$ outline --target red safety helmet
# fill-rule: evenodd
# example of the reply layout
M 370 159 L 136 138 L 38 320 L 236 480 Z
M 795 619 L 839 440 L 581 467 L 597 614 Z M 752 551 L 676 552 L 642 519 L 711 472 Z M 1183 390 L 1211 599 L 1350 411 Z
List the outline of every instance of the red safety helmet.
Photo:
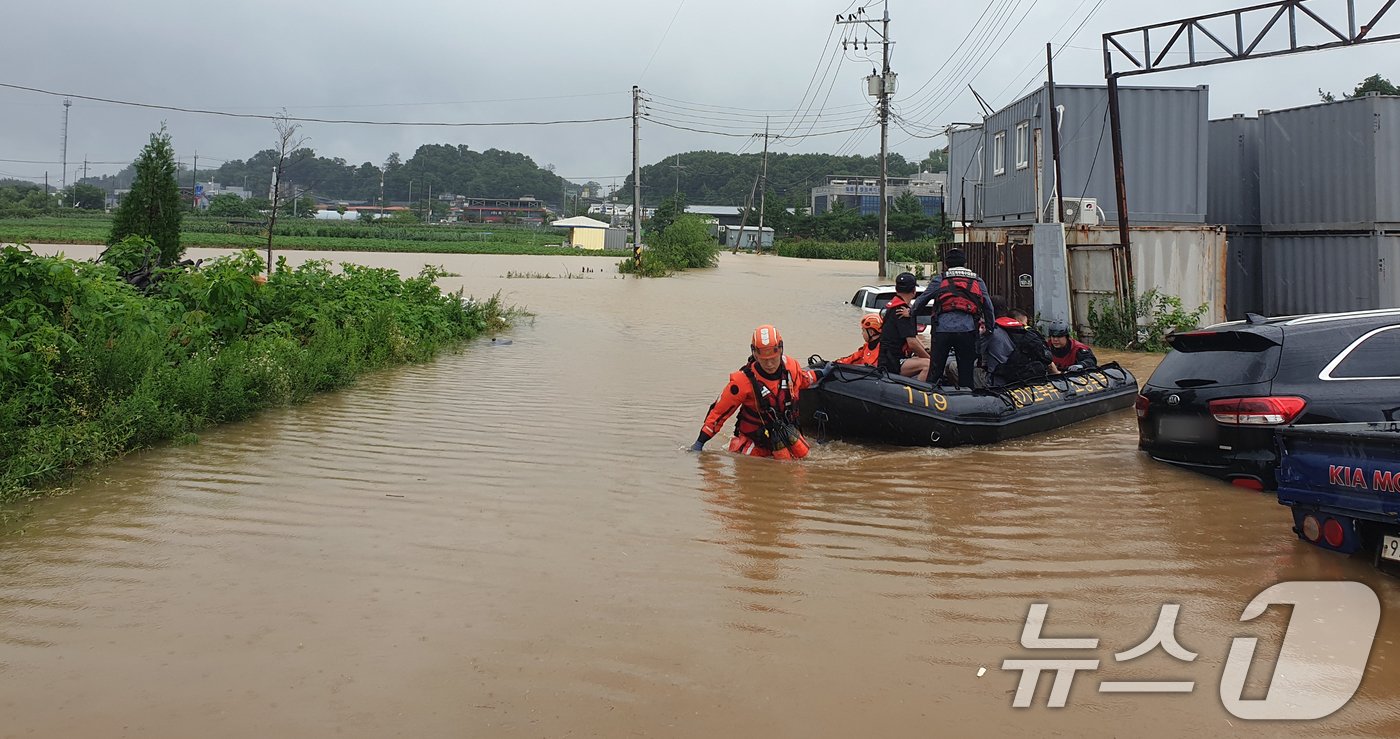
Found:
M 780 355 L 783 350 L 783 340 L 775 326 L 765 324 L 755 329 L 751 342 L 751 348 L 754 355 L 760 358 L 766 358 Z

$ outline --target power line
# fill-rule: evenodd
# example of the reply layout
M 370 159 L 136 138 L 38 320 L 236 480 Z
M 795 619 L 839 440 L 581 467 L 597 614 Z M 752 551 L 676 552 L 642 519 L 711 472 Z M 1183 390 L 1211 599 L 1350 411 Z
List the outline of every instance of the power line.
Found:
M 0 87 L 60 97 L 66 97 L 125 106 L 235 118 L 267 120 L 282 120 L 311 123 L 383 126 L 441 127 L 539 126 L 591 123 L 627 120 L 631 116 L 621 116 L 586 119 L 573 119 L 542 121 L 474 122 L 409 122 L 329 119 L 234 112 L 145 103 L 58 92 L 32 87 L 0 82 Z
M 751 137 L 757 135 L 761 137 L 761 133 L 752 133 L 744 134 L 694 128 L 668 123 L 657 119 L 650 115 L 646 115 L 647 120 L 666 127 L 696 132 L 733 137 Z M 868 128 L 866 125 L 861 127 L 848 128 L 782 137 L 790 140 L 832 135 Z M 779 138 L 774 135 L 769 138 Z
M 638 84 L 644 78 L 656 55 L 662 46 L 682 8 L 683 8 L 686 0 L 680 0 L 676 10 L 648 60 L 647 63 L 638 77 Z

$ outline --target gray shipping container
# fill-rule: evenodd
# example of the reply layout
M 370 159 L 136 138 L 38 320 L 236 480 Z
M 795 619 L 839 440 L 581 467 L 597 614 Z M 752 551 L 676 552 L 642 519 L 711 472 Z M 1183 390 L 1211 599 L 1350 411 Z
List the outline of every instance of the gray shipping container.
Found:
M 953 129 L 950 133 L 947 189 L 948 197 L 945 201 L 946 213 L 951 220 L 962 221 L 965 213 L 968 221 L 976 218 L 976 187 L 983 179 L 980 152 L 982 136 L 980 127 Z
M 1120 98 L 1129 216 L 1134 225 L 1205 223 L 1207 210 L 1208 88 L 1201 86 L 1193 88 L 1120 87 Z M 1017 225 L 1035 222 L 1037 209 L 1044 208 L 1054 192 L 1054 171 L 1050 151 L 1048 88 L 1044 86 L 983 120 L 981 154 L 984 182 L 978 189 L 978 211 L 987 225 Z M 1056 102 L 1065 108 L 1061 125 L 1061 155 L 1064 197 L 1097 197 L 1103 218 L 1111 224 L 1117 217 L 1111 137 L 1108 127 L 1106 86 L 1056 85 Z M 1037 160 L 1043 162 L 1037 203 L 1036 174 Z M 999 149 L 1003 166 L 996 167 Z
M 1261 216 L 1264 231 L 1370 231 L 1400 228 L 1400 97 L 1370 96 L 1274 112 L 1260 112 L 1262 139 L 1260 152 Z
M 1260 227 L 1260 119 L 1237 115 L 1229 119 L 1211 121 L 1209 125 L 1208 192 L 1207 222 L 1214 225 L 1227 225 L 1233 230 L 1241 228 L 1256 230 Z
M 1264 238 L 1261 234 L 1253 232 L 1232 232 L 1227 234 L 1226 281 L 1226 316 L 1232 320 L 1243 319 L 1246 312 L 1267 314 L 1263 296 L 1263 250 Z
M 1330 234 L 1275 236 L 1265 234 L 1262 252 L 1263 304 L 1266 314 L 1273 315 L 1364 310 L 1400 306 L 1400 235 L 1359 234 L 1355 235 Z

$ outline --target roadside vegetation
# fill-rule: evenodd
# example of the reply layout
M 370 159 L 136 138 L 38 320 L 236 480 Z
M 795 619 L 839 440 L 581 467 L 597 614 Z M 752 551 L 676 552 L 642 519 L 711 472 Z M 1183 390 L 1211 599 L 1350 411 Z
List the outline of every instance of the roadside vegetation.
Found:
M 3 247 L 0 254 L 0 502 L 9 502 L 59 480 L 80 467 L 250 415 L 262 409 L 304 401 L 316 392 L 345 386 L 366 371 L 394 364 L 424 361 L 475 336 L 504 328 L 514 316 L 496 297 L 481 303 L 440 292 L 434 281 L 445 273 L 433 266 L 406 280 L 390 270 L 343 264 L 337 272 L 326 261 L 312 261 L 290 270 L 282 259 L 263 285 L 263 258 L 252 250 L 204 264 L 199 270 L 165 269 L 147 293 L 136 289 L 120 275 L 138 266 L 153 243 L 133 237 L 111 249 L 100 264 L 38 255 L 24 247 Z
M 187 439 L 207 426 L 244 418 L 262 409 L 303 401 L 317 392 L 345 386 L 365 371 L 400 363 L 424 361 L 477 335 L 506 327 L 516 315 L 495 297 L 482 303 L 440 291 L 435 281 L 449 273 L 430 266 L 414 277 L 402 278 L 394 271 L 344 263 L 335 271 L 326 260 L 309 261 L 292 270 L 283 257 L 272 264 L 250 249 L 200 265 L 182 259 L 185 246 L 171 141 L 163 131 L 153 135 L 137 162 L 132 189 L 113 218 L 80 219 L 87 228 L 109 231 L 85 241 L 110 244 L 99 260 L 91 262 L 37 255 L 26 246 L 0 246 L 0 504 L 32 495 L 84 466 L 171 439 Z
M 704 218 L 694 215 L 678 215 L 653 237 L 652 243 L 642 250 L 640 266 L 630 257 L 618 263 L 618 271 L 624 274 L 633 274 L 644 277 L 664 277 L 680 271 L 713 267 L 717 265 L 719 247 Z
M 1113 297 L 1101 297 L 1091 301 L 1087 318 L 1095 345 L 1111 348 L 1159 352 L 1170 350 L 1167 340 L 1171 333 L 1195 330 L 1209 308 L 1204 304 L 1191 311 L 1185 309 L 1179 297 L 1162 294 L 1154 288 L 1141 294 L 1130 304 Z M 1144 319 L 1139 326 L 1139 318 Z

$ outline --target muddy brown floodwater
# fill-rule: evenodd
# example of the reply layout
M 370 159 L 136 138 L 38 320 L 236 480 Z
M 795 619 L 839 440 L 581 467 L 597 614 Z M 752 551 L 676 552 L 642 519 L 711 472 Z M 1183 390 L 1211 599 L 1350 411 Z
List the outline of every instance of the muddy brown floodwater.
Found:
M 527 306 L 538 318 L 511 331 L 512 346 L 478 344 L 429 364 L 379 372 L 348 390 L 204 433 L 199 444 L 145 451 L 98 469 L 29 512 L 21 529 L 0 537 L 0 731 L 5 736 L 734 736 L 1247 735 L 1400 735 L 1399 621 L 1400 588 L 1367 565 L 1299 544 L 1276 500 L 1154 463 L 1138 453 L 1131 409 L 1042 436 L 988 447 L 935 451 L 824 444 L 804 464 L 733 458 L 719 438 L 700 456 L 685 451 L 728 372 L 740 366 L 754 325 L 777 323 L 792 355 L 845 355 L 859 342 L 856 309 L 845 304 L 872 265 L 724 255 L 720 269 L 666 280 L 614 280 L 612 260 L 436 255 L 425 258 L 462 275 L 443 284 Z M 1231 637 L 1261 636 L 1253 687 L 1266 685 L 1288 613 L 1241 625 L 1242 607 L 1268 585 L 1293 580 L 1358 579 L 1376 590 L 1385 609 L 1365 678 L 1355 699 L 1328 719 L 1306 723 L 1244 722 L 1224 710 L 1218 692 Z M 1036 656 L 1017 643 L 1032 602 L 1050 603 L 1047 636 L 1099 636 L 1098 658 L 1100 670 L 1076 678 L 1065 709 L 1045 708 L 1050 679 L 1043 676 L 1033 709 L 1011 707 L 1019 673 L 1001 670 L 1002 659 Z M 1126 664 L 1112 656 L 1145 640 L 1163 603 L 1181 603 L 1177 638 L 1199 658 L 1181 663 L 1160 651 Z M 1190 695 L 1100 694 L 1100 680 L 1194 680 Z M 416 272 L 425 256 L 288 253 L 292 260 L 327 256 Z M 507 270 L 559 273 L 598 268 L 584 279 L 503 279 Z M 1156 358 L 1118 356 L 1145 380 Z

